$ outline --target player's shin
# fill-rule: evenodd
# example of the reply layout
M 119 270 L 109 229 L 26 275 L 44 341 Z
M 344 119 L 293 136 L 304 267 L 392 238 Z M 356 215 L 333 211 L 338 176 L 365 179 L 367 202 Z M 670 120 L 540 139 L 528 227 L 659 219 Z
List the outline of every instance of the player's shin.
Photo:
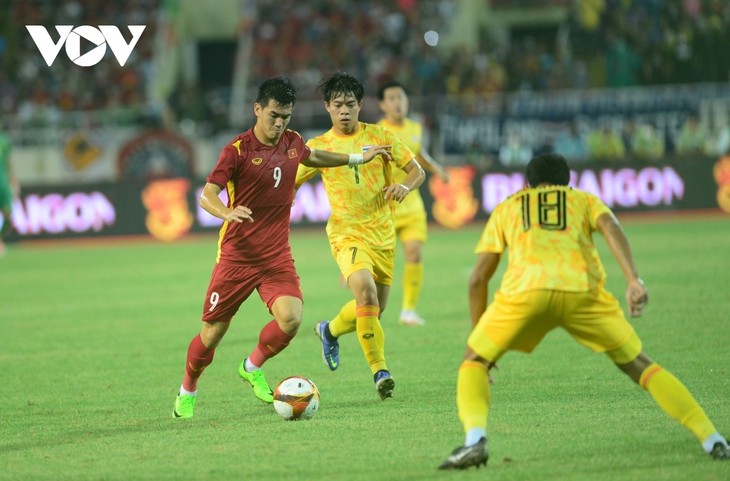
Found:
M 329 323 L 329 329 L 331 334 L 336 338 L 356 330 L 357 317 L 356 308 L 356 302 L 354 299 L 345 304 L 338 313 Z
M 457 404 L 458 414 L 464 429 L 466 437 L 465 446 L 476 444 L 481 438 L 486 436 L 486 431 L 490 397 L 490 389 L 488 378 L 487 366 L 477 361 L 464 361 L 459 368 L 457 380 Z
M 404 267 L 403 280 L 403 295 L 402 310 L 412 311 L 415 310 L 421 291 L 423 283 L 424 270 L 423 263 L 417 263 L 407 262 Z
M 294 337 L 284 332 L 279 326 L 275 319 L 266 324 L 261 330 L 258 343 L 248 358 L 252 364 L 260 368 L 269 359 L 275 356 L 286 348 Z
M 196 392 L 198 380 L 205 368 L 212 363 L 214 357 L 215 349 L 209 349 L 203 343 L 199 334 L 192 339 L 187 354 L 185 374 L 183 380 L 182 387 L 186 392 Z
M 384 354 L 384 333 L 378 317 L 380 308 L 376 305 L 363 305 L 356 308 L 357 323 L 356 328 L 359 342 L 373 374 L 381 370 L 387 370 Z
M 640 384 L 653 398 L 665 413 L 676 420 L 695 435 L 701 443 L 718 431 L 716 429 L 703 410 L 686 387 L 674 375 L 657 364 L 652 362 L 642 373 L 640 379 Z

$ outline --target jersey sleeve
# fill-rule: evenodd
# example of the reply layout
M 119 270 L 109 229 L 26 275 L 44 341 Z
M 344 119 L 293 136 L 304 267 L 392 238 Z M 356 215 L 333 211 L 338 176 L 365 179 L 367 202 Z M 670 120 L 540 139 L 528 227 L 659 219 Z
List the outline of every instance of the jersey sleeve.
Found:
M 238 155 L 237 145 L 229 144 L 222 149 L 216 164 L 208 176 L 206 180 L 209 183 L 215 184 L 223 190 L 225 189 L 228 182 L 233 176 L 236 166 Z
M 298 186 L 304 183 L 314 177 L 318 173 L 319 169 L 315 167 L 311 167 L 300 163 L 298 167 L 296 176 L 295 180 L 295 184 Z M 308 158 L 311 153 L 311 149 L 317 147 L 312 145 L 312 141 L 311 140 L 304 145 L 308 151 L 307 157 L 305 157 L 301 160 Z
M 505 236 L 500 223 L 501 211 L 503 210 L 500 204 L 492 213 L 483 231 L 475 249 L 475 254 L 479 254 L 488 252 L 501 254 L 506 250 L 506 243 Z
M 311 148 L 305 143 L 303 138 L 299 132 L 295 131 L 290 131 L 295 134 L 294 138 L 294 142 L 293 142 L 297 152 L 302 152 L 298 159 L 299 163 L 309 158 L 311 154 Z
M 393 160 L 399 169 L 403 170 L 408 163 L 415 158 L 415 156 L 405 143 L 396 135 L 383 127 L 385 144 L 387 145 L 391 145 L 391 152 Z
M 600 216 L 604 214 L 608 214 L 615 217 L 611 209 L 602 201 L 596 196 L 592 194 L 587 193 L 590 216 L 590 222 L 591 230 L 594 231 L 597 229 L 597 221 Z

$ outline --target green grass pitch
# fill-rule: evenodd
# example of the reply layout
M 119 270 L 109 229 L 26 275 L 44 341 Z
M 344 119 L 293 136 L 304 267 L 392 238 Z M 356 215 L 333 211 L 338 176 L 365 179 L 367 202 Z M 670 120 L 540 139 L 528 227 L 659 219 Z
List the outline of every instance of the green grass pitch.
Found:
M 401 252 L 397 258 L 396 281 L 384 319 L 387 360 L 397 383 L 394 399 L 380 402 L 355 336 L 341 339 L 341 369 L 331 373 L 323 364 L 312 327 L 318 320 L 332 317 L 349 297 L 330 254 L 323 229 L 293 231 L 292 244 L 305 295 L 304 324 L 288 350 L 264 366 L 271 384 L 293 373 L 312 378 L 321 390 L 321 409 L 312 421 L 286 422 L 258 400 L 237 376 L 237 365 L 255 344 L 261 326 L 271 318 L 256 295 L 244 304 L 201 381 L 195 419 L 180 421 L 170 417 L 175 394 L 180 384 L 188 342 L 199 329 L 201 305 L 214 259 L 216 240 L 211 234 L 177 243 L 95 241 L 13 245 L 0 264 L 0 394 L 0 480 L 241 480 L 245 479 L 346 480 L 625 480 L 730 480 L 730 464 L 711 461 L 688 432 L 664 415 L 647 395 L 601 356 L 583 349 L 562 332 L 552 332 L 532 355 L 507 354 L 497 370 L 489 425 L 491 457 L 487 469 L 444 473 L 435 468 L 464 439 L 455 409 L 455 378 L 469 328 L 466 285 L 481 224 L 457 231 L 432 228 L 424 253 L 426 264 L 425 285 L 419 310 L 428 322 L 424 328 L 399 327 Z M 625 223 L 640 271 L 650 290 L 650 307 L 634 324 L 649 354 L 684 381 L 724 435 L 730 435 L 730 317 L 730 217 L 686 217 L 634 218 Z M 623 298 L 624 282 L 603 241 L 599 240 L 612 292 Z

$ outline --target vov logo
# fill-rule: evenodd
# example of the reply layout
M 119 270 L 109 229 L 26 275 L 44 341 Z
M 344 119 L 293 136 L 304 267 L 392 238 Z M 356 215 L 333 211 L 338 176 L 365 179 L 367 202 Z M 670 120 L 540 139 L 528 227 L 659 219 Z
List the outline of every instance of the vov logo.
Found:
M 118 27 L 111 25 L 101 25 L 97 27 L 86 25 L 75 27 L 71 25 L 57 25 L 55 28 L 59 36 L 58 42 L 54 42 L 45 27 L 41 25 L 26 25 L 27 29 L 48 66 L 52 65 L 64 44 L 67 57 L 75 64 L 84 67 L 91 67 L 100 62 L 104 56 L 108 45 L 111 49 L 120 66 L 124 66 L 146 26 L 142 25 L 131 25 L 127 27 L 132 35 L 131 41 L 127 44 Z M 96 46 L 82 55 L 81 50 L 81 42 L 82 38 Z

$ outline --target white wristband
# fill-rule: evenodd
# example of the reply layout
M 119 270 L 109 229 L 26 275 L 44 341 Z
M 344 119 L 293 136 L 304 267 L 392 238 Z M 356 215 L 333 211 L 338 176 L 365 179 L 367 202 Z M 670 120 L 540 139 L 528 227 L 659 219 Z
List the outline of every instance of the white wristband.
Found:
M 349 158 L 348 163 L 349 166 L 360 165 L 364 163 L 364 158 L 363 154 L 349 154 Z

